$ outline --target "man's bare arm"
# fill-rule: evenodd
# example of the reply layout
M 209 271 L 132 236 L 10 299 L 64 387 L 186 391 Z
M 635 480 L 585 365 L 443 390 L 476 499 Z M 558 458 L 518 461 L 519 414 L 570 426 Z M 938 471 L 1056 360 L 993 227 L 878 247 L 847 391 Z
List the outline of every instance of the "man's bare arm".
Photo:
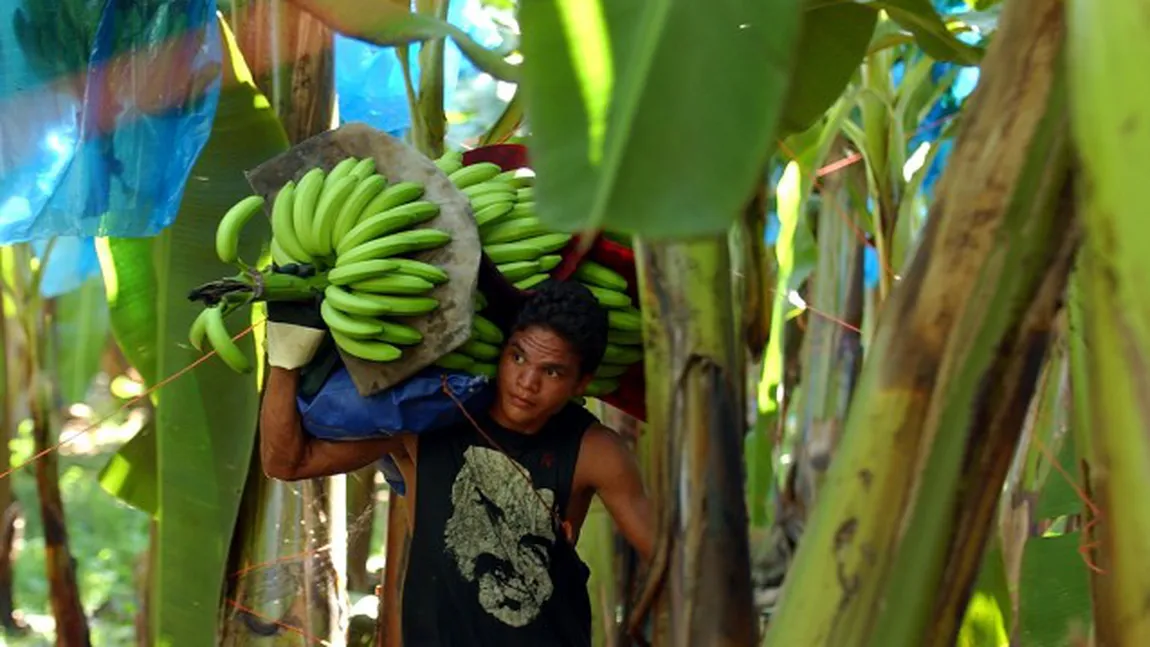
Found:
M 266 476 L 280 480 L 298 480 L 351 472 L 372 463 L 390 453 L 404 451 L 400 435 L 379 439 L 339 442 L 325 441 L 313 438 L 304 433 L 296 402 L 296 395 L 299 385 L 299 371 L 272 367 L 261 407 L 260 424 L 260 457 Z
M 581 451 L 580 469 L 585 471 L 586 482 L 593 487 L 622 534 L 644 561 L 649 560 L 653 551 L 655 530 L 652 508 L 644 486 L 636 457 L 619 434 L 601 425 L 595 425 L 585 434 Z

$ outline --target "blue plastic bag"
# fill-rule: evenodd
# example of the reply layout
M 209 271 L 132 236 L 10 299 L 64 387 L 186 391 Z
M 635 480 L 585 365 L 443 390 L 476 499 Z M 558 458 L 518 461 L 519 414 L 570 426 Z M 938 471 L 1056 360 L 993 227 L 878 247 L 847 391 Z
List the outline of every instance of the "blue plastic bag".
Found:
M 162 3 L 129 3 L 95 0 L 61 3 L 38 0 L 8 0 L 0 9 L 0 244 L 46 239 L 55 236 L 153 236 L 174 222 L 187 176 L 209 135 L 218 99 L 221 51 L 215 0 L 173 0 Z
M 86 238 L 66 236 L 55 238 L 48 253 L 48 241 L 36 241 L 31 244 L 36 257 L 44 263 L 40 286 L 40 294 L 45 298 L 53 298 L 76 290 L 91 278 L 100 274 L 101 270 L 93 238 Z
M 387 436 L 402 432 L 421 434 L 443 429 L 466 419 L 460 404 L 471 416 L 491 405 L 494 391 L 488 378 L 428 367 L 396 386 L 368 397 L 361 397 L 344 365 L 338 365 L 314 396 L 297 395 L 297 404 L 304 430 L 316 438 L 333 441 L 345 441 Z M 401 495 L 405 493 L 403 478 L 391 458 L 386 456 L 379 466 L 389 484 Z M 446 386 L 459 402 L 443 392 L 445 375 Z

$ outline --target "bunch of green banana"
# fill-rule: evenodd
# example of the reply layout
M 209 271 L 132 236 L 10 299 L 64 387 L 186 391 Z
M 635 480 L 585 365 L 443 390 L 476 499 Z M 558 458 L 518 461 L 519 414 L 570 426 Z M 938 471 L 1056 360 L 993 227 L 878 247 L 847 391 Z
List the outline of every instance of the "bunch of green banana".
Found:
M 472 374 L 495 378 L 498 362 L 504 340 L 504 334 L 496 324 L 477 312 L 473 317 L 472 335 L 468 341 L 456 350 L 437 360 L 436 365 L 447 369 L 464 371 Z
M 558 253 L 570 241 L 571 235 L 549 231 L 537 218 L 534 211 L 533 176 L 521 170 L 504 171 L 495 163 L 481 162 L 465 166 L 446 155 L 436 162 L 460 191 L 469 199 L 484 250 L 507 279 L 521 290 L 528 290 L 549 278 L 551 271 L 562 261 Z
M 245 197 L 225 213 L 216 230 L 216 249 L 221 261 L 239 266 L 244 271 L 234 282 L 258 282 L 259 296 L 266 300 L 298 300 L 318 291 L 324 294 L 320 313 L 338 346 L 350 354 L 369 361 L 390 362 L 402 358 L 402 348 L 422 343 L 422 335 L 416 328 L 395 319 L 429 314 L 440 305 L 429 293 L 450 278 L 443 268 L 404 256 L 441 247 L 452 240 L 448 232 L 419 226 L 439 215 L 439 206 L 421 199 L 425 188 L 416 182 L 401 182 L 388 186 L 386 179 L 375 171 L 373 159 L 346 158 L 326 172 L 319 168 L 308 169 L 297 182 L 289 181 L 276 193 L 272 209 L 272 256 L 276 265 L 307 264 L 318 270 L 315 279 L 301 284 L 299 279 L 269 272 L 256 278 L 236 252 L 242 228 L 266 205 L 261 196 Z M 220 350 L 210 332 L 215 315 L 201 314 L 210 340 Z M 240 364 L 223 358 L 234 369 Z
M 618 390 L 620 377 L 634 364 L 643 359 L 642 321 L 639 310 L 633 305 L 631 297 L 627 294 L 628 282 L 623 276 L 601 264 L 585 259 L 576 268 L 571 278 L 587 287 L 608 312 L 608 341 L 602 362 L 587 390 L 587 396 L 602 396 Z

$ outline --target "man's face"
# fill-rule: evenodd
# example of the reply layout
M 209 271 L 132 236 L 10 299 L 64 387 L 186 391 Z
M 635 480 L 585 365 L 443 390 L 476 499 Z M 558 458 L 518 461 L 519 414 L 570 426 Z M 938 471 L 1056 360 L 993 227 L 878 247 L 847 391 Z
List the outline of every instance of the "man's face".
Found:
M 566 340 L 547 328 L 534 326 L 515 333 L 508 341 L 503 350 L 498 369 L 498 393 L 496 405 L 505 420 L 522 429 L 536 430 L 572 398 L 581 395 L 593 376 L 580 374 L 580 357 Z

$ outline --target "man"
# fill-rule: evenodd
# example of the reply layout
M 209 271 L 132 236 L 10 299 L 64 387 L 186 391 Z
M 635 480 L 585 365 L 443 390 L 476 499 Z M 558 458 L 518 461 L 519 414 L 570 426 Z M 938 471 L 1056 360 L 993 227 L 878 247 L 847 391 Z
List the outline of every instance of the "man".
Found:
M 636 462 L 621 438 L 571 400 L 584 392 L 600 362 L 606 345 L 607 316 L 588 289 L 576 283 L 547 282 L 524 305 L 500 357 L 494 401 L 489 411 L 447 429 L 416 436 L 404 433 L 390 438 L 334 443 L 311 438 L 302 431 L 294 397 L 300 384 L 299 369 L 311 360 L 325 333 L 317 328 L 288 323 L 273 310 L 268 316 L 268 357 L 272 367 L 261 411 L 260 442 L 262 463 L 268 476 L 286 481 L 354 471 L 391 454 L 404 476 L 413 526 L 403 600 L 404 647 L 527 645 L 535 647 L 590 644 L 590 604 L 586 587 L 589 571 L 573 550 L 593 495 L 598 495 L 621 532 L 645 561 L 651 555 L 654 529 L 649 506 Z

